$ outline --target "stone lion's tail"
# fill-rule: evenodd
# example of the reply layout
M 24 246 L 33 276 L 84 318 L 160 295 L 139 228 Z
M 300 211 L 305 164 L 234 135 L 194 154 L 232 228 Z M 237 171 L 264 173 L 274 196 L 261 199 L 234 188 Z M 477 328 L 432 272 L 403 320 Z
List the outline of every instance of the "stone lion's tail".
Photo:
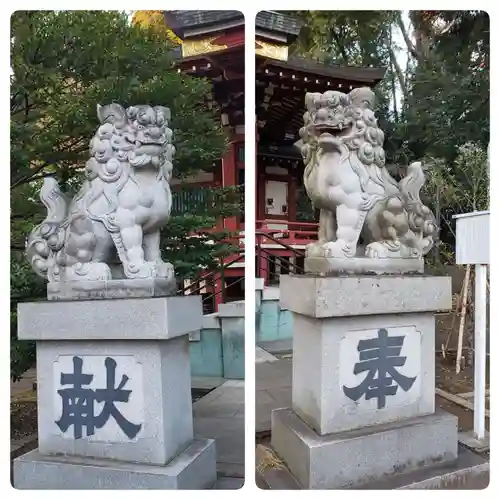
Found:
M 28 238 L 26 246 L 28 259 L 36 273 L 40 276 L 47 279 L 58 272 L 58 257 L 60 252 L 64 245 L 65 235 L 65 222 L 67 217 L 68 203 L 57 182 L 53 177 L 46 177 L 42 188 L 40 192 L 40 198 L 47 209 L 47 218 L 31 232 Z
M 421 162 L 412 162 L 407 169 L 407 174 L 399 183 L 400 190 L 405 199 L 408 216 L 409 227 L 415 234 L 420 236 L 420 248 L 424 256 L 433 246 L 438 236 L 439 229 L 432 211 L 426 206 L 422 202 L 420 198 L 420 191 L 425 183 L 425 175 Z

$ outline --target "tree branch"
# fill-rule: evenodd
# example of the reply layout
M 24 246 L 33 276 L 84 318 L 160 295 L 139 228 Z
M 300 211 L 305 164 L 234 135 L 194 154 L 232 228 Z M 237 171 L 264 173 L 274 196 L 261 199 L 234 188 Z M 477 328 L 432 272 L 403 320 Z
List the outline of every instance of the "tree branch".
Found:
M 29 175 L 25 175 L 21 177 L 15 181 L 11 185 L 10 190 L 12 190 L 20 185 L 24 184 L 31 181 L 31 179 L 44 169 L 44 168 L 48 166 L 48 164 L 44 162 L 45 163 L 41 166 L 33 170 Z
M 346 50 L 345 52 L 345 48 L 342 43 L 339 36 L 336 31 L 334 27 L 333 26 L 330 30 L 330 35 L 331 33 L 332 38 L 336 43 L 344 61 L 347 66 L 349 64 L 349 60 Z
M 415 58 L 420 62 L 422 62 L 422 58 L 411 41 L 405 28 L 401 15 L 401 11 L 398 11 L 396 15 L 396 22 L 402 34 L 408 50 L 413 56 Z
M 391 45 L 389 48 L 389 53 L 391 62 L 395 70 L 405 101 L 407 101 L 408 97 L 408 91 L 406 87 L 406 83 L 404 75 L 398 62 L 393 49 Z
M 27 175 L 22 176 L 16 180 L 11 184 L 10 190 L 12 190 L 20 185 L 52 175 L 52 173 L 46 173 L 38 175 L 43 169 L 54 164 L 55 163 L 63 160 L 60 154 L 70 152 L 76 155 L 84 152 L 87 148 L 82 146 L 82 148 L 71 151 L 56 151 L 53 155 L 41 160 L 43 164 L 39 167 L 35 168 L 32 172 Z M 72 147 L 76 145 L 84 139 L 78 138 L 69 146 Z

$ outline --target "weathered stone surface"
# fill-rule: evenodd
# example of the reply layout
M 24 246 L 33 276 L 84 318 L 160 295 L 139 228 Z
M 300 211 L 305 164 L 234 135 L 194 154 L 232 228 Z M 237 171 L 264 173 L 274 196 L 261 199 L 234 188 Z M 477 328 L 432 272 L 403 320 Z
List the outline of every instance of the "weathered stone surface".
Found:
M 355 257 L 347 258 L 307 257 L 304 262 L 305 272 L 320 276 L 327 276 L 347 274 L 348 275 L 371 275 L 397 274 L 395 275 L 422 273 L 424 272 L 424 262 L 423 258 L 415 259 L 393 258 L 377 259 L 373 259 L 365 257 L 359 258 Z
M 459 445 L 457 460 L 441 463 L 434 466 L 420 468 L 405 474 L 396 474 L 364 485 L 361 489 L 381 490 L 400 489 L 428 489 L 479 490 L 488 487 L 490 480 L 490 465 L 487 459 Z
M 129 340 L 122 342 L 101 340 L 97 341 L 75 340 L 42 341 L 37 344 L 38 439 L 40 452 L 44 454 L 61 454 L 164 465 L 189 446 L 193 436 L 193 428 L 188 335 L 168 340 Z M 106 389 L 105 361 L 108 357 L 116 362 L 114 388 L 118 387 L 124 374 L 128 377 L 122 389 L 130 392 L 126 401 L 113 403 L 124 418 L 136 426 L 141 425 L 140 430 L 132 436 L 126 434 L 113 415 L 109 416 L 104 426 L 91 429 L 93 433 L 88 435 L 89 427 L 83 426 L 81 438 L 75 438 L 76 427 L 72 418 L 68 419 L 71 425 L 67 429 L 62 428 L 63 404 L 59 390 L 73 388 L 71 383 L 62 384 L 61 373 L 73 373 L 73 357 L 82 359 L 82 373 L 93 375 L 93 379 L 83 387 L 93 389 Z M 98 415 L 104 410 L 103 403 L 95 402 L 89 410 Z M 74 406 L 75 415 L 80 410 Z
M 392 177 L 385 166 L 385 156 L 383 148 L 384 134 L 378 126 L 374 113 L 375 103 L 375 93 L 369 87 L 361 87 L 347 93 L 329 90 L 323 93 L 305 93 L 304 126 L 298 131 L 301 138 L 296 145 L 300 148 L 305 166 L 304 175 L 304 185 L 307 193 L 315 206 L 320 209 L 318 240 L 306 247 L 306 257 L 353 258 L 362 253 L 370 260 L 385 259 L 421 259 L 434 245 L 438 232 L 438 226 L 432 211 L 420 201 L 420 191 L 425 182 L 424 168 L 420 162 L 413 162 L 399 183 Z M 359 244 L 362 235 L 364 248 Z
M 245 379 L 245 321 L 244 317 L 229 317 L 221 317 L 221 327 L 224 377 L 231 379 Z
M 223 369 L 225 378 L 234 379 L 244 379 L 245 339 L 245 301 L 234 301 L 219 305 L 218 314 L 220 321 L 222 338 L 223 360 L 224 364 Z
M 272 412 L 272 446 L 288 466 L 303 488 L 316 489 L 333 489 L 359 486 L 381 478 L 388 474 L 407 472 L 422 467 L 455 460 L 457 456 L 457 418 L 440 410 L 434 415 L 405 420 L 388 425 L 373 426 L 353 431 L 320 436 L 297 416 L 291 409 L 279 409 Z
M 228 302 L 220 305 L 218 310 L 218 314 L 220 318 L 246 317 L 245 316 L 245 300 L 240 300 L 238 301 Z
M 402 315 L 378 315 L 361 317 L 318 319 L 296 314 L 293 321 L 293 370 L 292 403 L 294 411 L 320 434 L 325 434 L 395 421 L 411 417 L 433 413 L 435 408 L 434 383 L 435 374 L 434 341 L 435 320 L 433 313 L 415 313 Z M 406 358 L 404 365 L 396 368 L 396 373 L 414 380 L 406 391 L 393 380 L 390 385 L 398 387 L 395 394 L 382 398 L 373 397 L 366 400 L 364 393 L 357 401 L 348 396 L 348 392 L 363 382 L 369 374 L 366 370 L 355 374 L 355 366 L 360 360 L 359 341 L 376 338 L 380 329 L 385 329 L 389 337 L 404 336 L 402 347 L 399 355 Z M 392 372 L 376 373 L 381 381 Z
M 159 277 L 175 283 L 174 266 L 161 260 L 160 231 L 169 220 L 172 203 L 172 196 L 169 184 L 172 173 L 172 161 L 175 151 L 172 141 L 172 130 L 168 127 L 171 116 L 170 109 L 162 106 L 136 105 L 125 109 L 117 103 L 96 107 L 100 125 L 90 144 L 90 158 L 85 167 L 86 181 L 72 201 L 67 199 L 54 178 L 46 177 L 39 196 L 48 210 L 47 218 L 31 232 L 27 244 L 27 256 L 34 270 L 50 282 L 93 281 L 108 281 L 114 278 L 142 279 Z M 122 269 L 113 269 L 117 255 Z M 68 291 L 66 286 L 61 295 L 68 296 Z
M 203 318 L 200 296 L 192 296 L 166 297 L 103 300 L 91 301 L 54 301 L 30 303 L 19 303 L 18 308 L 18 335 L 20 339 L 41 340 L 79 340 L 83 339 L 96 340 L 169 339 L 202 329 Z
M 488 487 L 490 479 L 490 465 L 488 460 L 470 451 L 466 447 L 459 446 L 457 460 L 437 464 L 404 473 L 389 474 L 382 479 L 346 488 L 347 489 L 370 490 L 416 489 L 445 489 L 478 490 Z M 256 451 L 257 465 L 257 486 L 262 489 L 301 489 L 296 479 L 272 448 L 266 448 L 265 454 L 259 453 L 259 446 Z
M 213 488 L 216 478 L 215 443 L 210 439 L 195 439 L 186 449 L 166 465 L 160 466 L 81 457 L 57 456 L 42 455 L 39 450 L 35 450 L 15 459 L 13 467 L 14 487 L 18 489 L 53 490 L 65 489 L 72 490 L 114 489 L 118 490 L 135 489 L 191 489 L 196 490 Z
M 368 315 L 406 313 L 445 310 L 452 309 L 451 278 L 435 276 L 355 276 L 327 277 L 283 275 L 280 279 L 280 305 L 293 312 L 318 318 L 364 316 Z
M 48 300 L 87 300 L 110 299 L 135 298 L 143 298 L 165 296 L 170 296 L 176 294 L 176 284 L 175 280 L 164 278 L 145 278 L 141 279 L 117 279 L 94 281 L 67 281 L 49 282 L 47 285 L 47 296 Z

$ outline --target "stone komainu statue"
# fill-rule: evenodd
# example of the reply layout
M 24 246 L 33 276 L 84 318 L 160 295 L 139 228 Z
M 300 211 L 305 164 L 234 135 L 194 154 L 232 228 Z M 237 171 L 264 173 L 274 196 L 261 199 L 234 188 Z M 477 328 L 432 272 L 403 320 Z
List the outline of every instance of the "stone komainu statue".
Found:
M 320 210 L 318 242 L 308 246 L 306 253 L 308 257 L 326 257 L 347 258 L 364 255 L 370 258 L 422 258 L 432 247 L 439 231 L 431 210 L 421 202 L 419 194 L 425 180 L 421 163 L 415 162 L 408 167 L 406 176 L 398 184 L 391 176 L 385 166 L 385 154 L 383 148 L 384 135 L 378 126 L 373 110 L 375 94 L 368 88 L 356 88 L 348 94 L 336 91 L 328 91 L 324 93 L 307 93 L 305 99 L 304 125 L 300 130 L 301 139 L 298 143 L 305 163 L 304 182 L 306 190 L 314 206 Z M 363 245 L 358 242 L 362 237 Z
M 171 111 L 166 107 L 134 106 L 125 109 L 118 104 L 111 104 L 97 108 L 100 125 L 90 144 L 90 158 L 86 164 L 84 185 L 72 201 L 67 200 L 55 179 L 50 177 L 45 179 L 40 196 L 48 211 L 47 217 L 30 235 L 27 242 L 27 255 L 35 271 L 50 282 L 92 280 L 108 280 L 112 278 L 173 278 L 173 265 L 162 261 L 160 251 L 160 230 L 169 220 L 172 202 L 169 182 L 172 171 L 172 160 L 175 150 L 172 144 L 172 132 L 168 125 Z

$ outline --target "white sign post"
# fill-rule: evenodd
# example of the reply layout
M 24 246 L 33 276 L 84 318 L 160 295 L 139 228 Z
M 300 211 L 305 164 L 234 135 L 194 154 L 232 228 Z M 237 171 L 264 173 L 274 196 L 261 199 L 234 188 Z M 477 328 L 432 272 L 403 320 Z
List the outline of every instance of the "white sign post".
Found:
M 490 211 L 480 211 L 453 216 L 456 220 L 456 264 L 463 265 L 475 265 L 475 284 L 474 323 L 475 328 L 474 353 L 474 439 L 483 443 L 486 437 L 485 424 L 486 371 L 486 328 L 487 306 L 487 267 L 490 263 L 489 244 Z

